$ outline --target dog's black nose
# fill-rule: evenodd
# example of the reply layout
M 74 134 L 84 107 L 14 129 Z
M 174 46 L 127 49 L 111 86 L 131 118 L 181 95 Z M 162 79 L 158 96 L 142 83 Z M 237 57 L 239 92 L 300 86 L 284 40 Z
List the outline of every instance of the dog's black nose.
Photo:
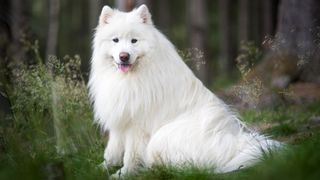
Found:
M 130 54 L 126 52 L 121 52 L 119 55 L 120 60 L 123 62 L 127 62 L 130 58 Z

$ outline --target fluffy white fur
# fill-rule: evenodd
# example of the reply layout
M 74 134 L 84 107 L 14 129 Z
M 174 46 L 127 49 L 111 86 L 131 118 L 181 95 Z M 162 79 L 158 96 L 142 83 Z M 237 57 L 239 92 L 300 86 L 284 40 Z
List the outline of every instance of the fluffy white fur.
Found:
M 131 12 L 127 13 L 114 10 L 107 6 L 103 8 L 96 31 L 93 44 L 92 66 L 89 84 L 90 95 L 94 106 L 95 120 L 105 131 L 109 131 L 109 141 L 104 154 L 105 166 L 124 165 L 118 173 L 134 172 L 141 165 L 149 167 L 156 164 L 173 165 L 185 165 L 190 164 L 206 168 L 211 167 L 217 172 L 226 172 L 249 166 L 255 162 L 266 152 L 275 146 L 279 146 L 278 142 L 270 140 L 263 136 L 248 130 L 228 107 L 201 83 L 183 61 L 167 38 L 154 27 L 147 6 L 143 5 Z M 121 71 L 117 64 L 121 62 L 119 58 L 119 52 L 126 52 L 130 54 L 130 68 L 128 72 Z M 132 43 L 131 39 L 136 39 L 137 43 Z M 114 42 L 114 38 L 118 38 L 119 42 Z

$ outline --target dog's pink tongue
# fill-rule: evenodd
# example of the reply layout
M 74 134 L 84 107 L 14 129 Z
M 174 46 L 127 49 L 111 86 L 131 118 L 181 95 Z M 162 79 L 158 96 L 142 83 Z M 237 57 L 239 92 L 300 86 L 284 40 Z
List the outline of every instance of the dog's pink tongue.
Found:
M 122 72 L 128 72 L 130 68 L 130 65 L 126 64 L 121 64 L 120 63 L 119 68 Z

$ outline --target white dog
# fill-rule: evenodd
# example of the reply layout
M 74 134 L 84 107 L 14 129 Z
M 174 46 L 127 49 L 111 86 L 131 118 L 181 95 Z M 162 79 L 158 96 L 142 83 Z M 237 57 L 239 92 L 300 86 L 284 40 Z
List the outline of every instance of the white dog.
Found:
M 109 131 L 109 140 L 104 154 L 105 166 L 124 165 L 116 174 L 122 174 L 134 172 L 139 166 L 166 165 L 175 165 L 179 166 L 190 164 L 200 167 L 211 167 L 217 172 L 226 172 L 249 166 L 255 162 L 273 147 L 281 144 L 248 130 L 228 107 L 201 83 L 183 61 L 167 38 L 154 27 L 150 14 L 146 6 L 143 5 L 131 12 L 126 13 L 114 10 L 107 6 L 103 8 L 96 31 L 93 44 L 92 66 L 89 84 L 90 95 L 94 105 L 95 120 L 105 131 Z

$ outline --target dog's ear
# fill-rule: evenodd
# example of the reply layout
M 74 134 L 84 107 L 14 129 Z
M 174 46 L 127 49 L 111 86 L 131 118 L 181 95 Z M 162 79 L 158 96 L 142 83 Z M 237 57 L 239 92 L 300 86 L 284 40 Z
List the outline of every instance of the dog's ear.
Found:
M 138 15 L 141 17 L 143 23 L 147 24 L 151 24 L 149 25 L 153 24 L 151 17 L 151 15 L 146 5 L 144 4 L 142 4 L 137 10 Z
M 108 24 L 108 20 L 112 15 L 114 11 L 113 9 L 108 6 L 104 6 L 102 10 L 101 14 L 99 18 L 99 25 L 103 25 Z

